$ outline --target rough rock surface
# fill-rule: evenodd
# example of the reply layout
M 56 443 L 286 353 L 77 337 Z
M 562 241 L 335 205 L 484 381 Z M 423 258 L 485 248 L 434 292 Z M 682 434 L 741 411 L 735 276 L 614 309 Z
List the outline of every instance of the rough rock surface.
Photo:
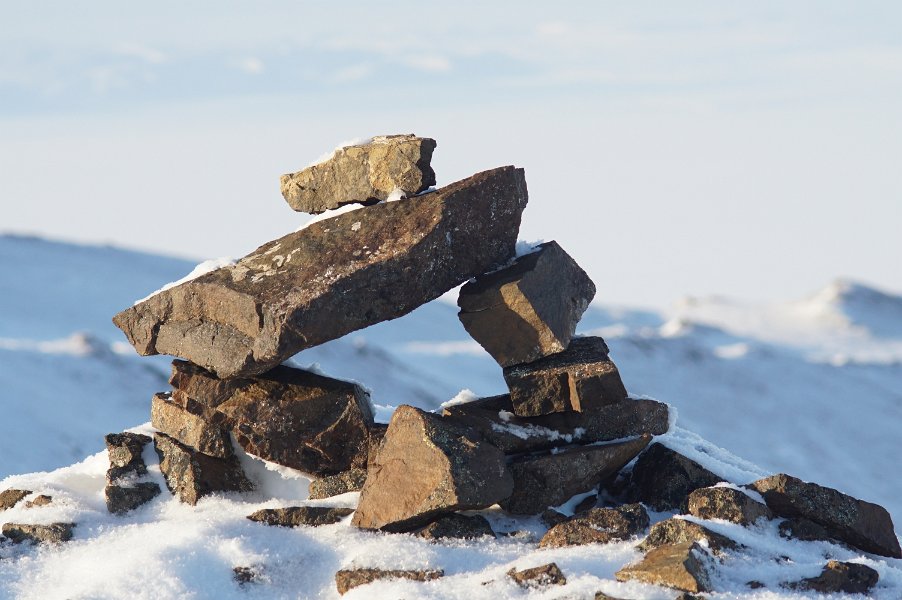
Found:
M 665 545 L 651 550 L 639 563 L 626 566 L 614 575 L 620 581 L 637 580 L 646 583 L 665 586 L 694 593 L 710 591 L 710 580 L 707 567 L 708 557 L 703 548 L 694 542 Z
M 105 489 L 105 498 L 108 511 L 113 514 L 121 515 L 137 508 L 151 500 L 162 492 L 158 484 L 154 482 L 137 482 L 130 486 L 118 485 L 108 485 Z
M 107 447 L 110 467 L 107 473 L 107 482 L 113 484 L 124 478 L 146 475 L 147 469 L 142 457 L 142 453 L 145 445 L 151 442 L 151 438 L 146 435 L 128 432 L 114 434 L 105 435 L 105 442 Z
M 431 523 L 418 532 L 417 536 L 425 539 L 436 540 L 448 538 L 459 539 L 473 539 L 488 536 L 494 538 L 495 534 L 488 521 L 484 517 L 477 515 L 469 516 L 454 513 L 441 518 Z
M 540 517 L 543 523 L 550 529 L 559 524 L 569 520 L 571 518 L 564 514 L 552 508 L 549 508 L 541 513 Z
M 689 494 L 687 502 L 688 513 L 702 519 L 722 519 L 745 526 L 751 525 L 761 518 L 769 520 L 774 518 L 773 512 L 764 504 L 752 498 L 748 494 L 733 488 L 721 486 L 702 488 L 693 491 Z
M 699 488 L 713 486 L 723 480 L 694 461 L 660 444 L 653 444 L 640 456 L 633 468 L 628 489 L 625 493 L 631 501 L 641 501 L 658 512 L 678 508 L 684 503 L 691 492 Z
M 502 264 L 513 256 L 522 212 L 528 200 L 523 169 L 503 167 L 483 172 L 436 191 L 401 202 L 385 203 L 322 220 L 264 245 L 234 265 L 224 267 L 158 293 L 113 317 L 140 355 L 169 354 L 184 358 L 225 378 L 251 375 L 268 371 L 296 353 L 379 322 L 400 317 L 467 280 Z
M 843 562 L 830 560 L 824 568 L 821 574 L 816 577 L 805 579 L 787 587 L 826 593 L 866 594 L 876 585 L 879 579 L 879 575 L 877 571 L 863 564 Z
M 639 400 L 629 399 L 596 408 L 590 411 L 555 413 L 534 417 L 518 417 L 512 414 L 513 408 L 509 395 L 505 394 L 450 406 L 443 409 L 443 414 L 454 418 L 478 431 L 487 440 L 508 454 L 533 452 L 576 443 L 588 444 L 638 436 L 644 434 L 660 435 L 667 432 L 669 424 L 668 408 L 666 404 L 652 400 Z
M 248 516 L 250 520 L 273 526 L 295 527 L 300 526 L 317 526 L 333 524 L 354 512 L 352 508 L 307 506 L 299 506 L 273 509 L 261 509 Z
M 45 525 L 7 523 L 2 526 L 2 534 L 14 543 L 32 542 L 33 543 L 59 543 L 69 541 L 72 537 L 72 531 L 75 526 L 75 523 L 56 523 Z
M 351 203 L 369 204 L 386 199 L 398 188 L 406 195 L 414 195 L 436 184 L 435 174 L 430 164 L 436 140 L 409 135 L 378 136 L 366 143 L 338 148 L 329 159 L 294 173 L 281 175 L 281 192 L 286 201 L 294 210 L 308 213 L 319 213 Z
M 782 521 L 778 527 L 779 535 L 788 539 L 795 539 L 803 541 L 830 541 L 832 538 L 828 531 L 820 525 L 808 519 L 802 518 L 793 518 Z
M 865 551 L 894 558 L 902 558 L 902 551 L 889 513 L 881 506 L 846 495 L 834 489 L 807 482 L 785 474 L 779 474 L 753 482 L 750 487 L 761 493 L 767 504 L 777 515 L 788 518 L 804 517 L 824 527 L 832 537 Z
M 10 488 L 0 493 L 0 511 L 6 510 L 14 506 L 28 495 L 32 493 L 30 490 L 23 490 Z
M 567 582 L 566 578 L 558 566 L 554 562 L 544 565 L 519 571 L 513 568 L 506 574 L 519 585 L 523 587 L 544 587 L 550 585 L 565 585 Z
M 484 508 L 507 498 L 513 489 L 513 479 L 501 451 L 490 444 L 472 436 L 470 431 L 440 417 L 403 404 L 394 413 L 383 441 L 370 467 L 352 523 L 357 527 L 393 531 L 407 531 L 430 522 L 438 516 L 461 510 Z
M 24 506 L 27 508 L 33 508 L 45 506 L 52 504 L 52 496 L 43 494 L 37 496 L 33 499 L 26 502 Z
M 642 532 L 649 526 L 649 517 L 646 510 L 641 504 L 635 503 L 613 508 L 593 508 L 551 528 L 541 540 L 539 546 L 544 548 L 559 547 L 597 543 L 603 544 L 626 539 Z
M 237 492 L 252 491 L 253 485 L 249 482 L 235 456 L 227 459 L 207 456 L 191 449 L 164 434 L 158 433 L 154 435 L 154 444 L 160 459 L 160 467 L 169 488 L 182 502 L 195 505 L 201 497 L 217 492 Z
M 595 286 L 589 277 L 579 266 L 555 241 L 539 245 L 538 250 L 520 257 L 509 267 L 480 276 L 462 287 L 458 300 L 460 310 L 459 317 L 466 330 L 502 367 L 531 362 L 566 349 L 575 331 L 576 326 L 595 294 Z
M 355 467 L 365 467 L 369 450 L 370 427 L 373 420 L 368 394 L 356 384 L 326 377 L 306 370 L 280 366 L 258 376 L 225 380 L 189 362 L 175 360 L 170 383 L 199 405 L 193 410 L 202 412 L 205 420 L 228 427 L 234 434 L 237 442 L 247 452 L 273 462 L 313 474 L 333 474 Z
M 511 462 L 510 470 L 513 475 L 514 487 L 510 496 L 500 502 L 503 509 L 514 514 L 540 514 L 548 507 L 560 505 L 573 496 L 590 490 L 607 478 L 615 474 L 645 448 L 652 436 L 645 435 L 633 440 L 596 446 L 587 446 L 552 454 L 519 458 Z
M 715 554 L 719 554 L 726 550 L 738 549 L 740 545 L 731 539 L 721 534 L 716 533 L 697 523 L 683 519 L 675 518 L 670 518 L 655 524 L 650 530 L 648 536 L 637 547 L 645 553 L 660 546 L 688 542 L 699 542 L 704 541 L 709 549 Z
M 519 416 L 530 417 L 559 412 L 574 411 L 578 412 L 595 410 L 600 407 L 625 400 L 627 393 L 616 366 L 608 357 L 608 347 L 601 337 L 580 337 L 572 339 L 566 350 L 529 363 L 503 368 L 503 375 L 509 389 L 514 413 Z
M 360 468 L 355 468 L 337 474 L 323 477 L 312 481 L 309 488 L 309 499 L 323 499 L 343 494 L 348 492 L 361 490 L 365 482 L 368 470 Z
M 438 579 L 444 575 L 444 571 L 440 570 L 387 570 L 363 568 L 364 569 L 341 570 L 336 573 L 335 579 L 338 592 L 342 595 L 354 588 L 383 579 L 405 579 L 422 582 Z
M 234 454 L 228 432 L 222 427 L 213 424 L 202 416 L 191 412 L 178 403 L 171 400 L 171 394 L 159 393 L 153 396 L 151 407 L 151 423 L 153 427 L 185 445 L 207 455 L 223 458 L 228 458 Z

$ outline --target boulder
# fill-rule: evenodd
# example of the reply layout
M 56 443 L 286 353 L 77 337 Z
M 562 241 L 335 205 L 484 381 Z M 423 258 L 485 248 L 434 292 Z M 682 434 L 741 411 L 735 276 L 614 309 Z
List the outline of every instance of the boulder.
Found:
M 648 535 L 638 547 L 641 551 L 646 552 L 661 546 L 690 542 L 702 542 L 715 554 L 720 554 L 727 550 L 738 549 L 740 545 L 726 536 L 714 532 L 700 524 L 680 518 L 671 518 L 656 523 L 650 530 Z
M 154 445 L 160 460 L 160 469 L 166 480 L 168 488 L 183 502 L 194 505 L 204 496 L 218 492 L 243 492 L 253 490 L 253 485 L 246 477 L 237 460 L 234 456 L 227 459 L 208 456 L 198 452 L 161 433 L 154 435 Z
M 811 590 L 824 593 L 866 594 L 878 583 L 879 575 L 877 571 L 863 564 L 830 560 L 824 568 L 821 574 L 816 577 L 804 579 L 787 587 L 804 590 Z
M 659 512 L 678 508 L 684 503 L 691 492 L 699 488 L 713 486 L 723 480 L 694 461 L 661 444 L 653 444 L 640 456 L 633 468 L 626 494 L 630 500 L 642 502 Z
M 529 588 L 536 588 L 545 587 L 551 585 L 566 585 L 567 582 L 566 578 L 558 566 L 554 562 L 543 565 L 518 571 L 514 567 L 508 571 L 507 575 L 522 587 Z
M 138 482 L 129 486 L 117 485 L 107 485 L 105 489 L 105 498 L 108 511 L 113 514 L 122 515 L 135 509 L 150 501 L 162 492 L 158 484 L 154 482 Z
M 449 538 L 456 539 L 474 539 L 487 536 L 494 538 L 495 534 L 487 519 L 478 515 L 469 516 L 455 513 L 440 518 L 426 526 L 415 535 L 419 537 L 430 540 L 436 540 Z
M 834 538 L 867 552 L 895 558 L 902 558 L 902 551 L 889 513 L 881 506 L 852 497 L 834 489 L 807 482 L 785 474 L 779 474 L 753 482 L 750 487 L 762 494 L 769 508 L 779 516 L 789 518 L 805 518 L 821 526 Z
M 30 490 L 11 489 L 0 492 L 0 511 L 10 509 L 27 496 L 32 493 Z
M 107 483 L 113 484 L 121 479 L 138 477 L 147 473 L 147 469 L 142 457 L 142 453 L 145 445 L 151 442 L 151 437 L 142 434 L 127 432 L 115 434 L 109 434 L 104 437 L 107 448 L 110 466 L 107 472 Z
M 560 505 L 575 495 L 586 492 L 598 486 L 600 482 L 615 474 L 649 444 L 651 436 L 645 435 L 632 440 L 608 444 L 582 447 L 544 455 L 523 457 L 513 460 L 509 465 L 514 484 L 512 493 L 500 503 L 503 509 L 513 514 L 540 514 L 548 507 Z
M 566 350 L 529 363 L 503 368 L 503 375 L 509 389 L 514 413 L 519 416 L 532 417 L 551 413 L 572 411 L 587 412 L 611 404 L 625 400 L 627 393 L 616 366 L 608 357 L 608 347 L 601 337 L 578 337 L 572 339 Z
M 335 578 L 338 592 L 342 595 L 352 589 L 378 580 L 391 579 L 404 579 L 423 582 L 438 579 L 444 575 L 444 571 L 427 569 L 419 570 L 387 570 L 367 568 L 360 569 L 342 570 L 337 572 Z
M 331 474 L 366 466 L 369 449 L 370 427 L 374 422 L 368 395 L 359 385 L 327 377 L 306 370 L 280 366 L 258 376 L 224 380 L 193 364 L 175 360 L 170 381 L 175 388 L 183 392 L 199 406 L 193 410 L 203 412 L 203 420 L 228 428 L 234 435 L 237 442 L 246 452 L 270 461 L 316 475 Z
M 272 509 L 261 509 L 246 517 L 250 520 L 273 526 L 295 527 L 302 526 L 318 526 L 336 523 L 354 512 L 352 508 L 308 506 L 291 507 Z
M 802 518 L 784 519 L 778 526 L 779 535 L 787 539 L 794 539 L 804 541 L 830 541 L 832 538 L 828 531 L 820 525 L 808 519 Z
M 68 541 L 72 538 L 72 531 L 75 526 L 75 523 L 56 523 L 45 525 L 7 523 L 2 526 L 2 534 L 14 543 L 21 543 L 25 542 L 38 543 L 60 543 Z
M 297 172 L 281 176 L 281 192 L 288 204 L 296 211 L 316 214 L 352 203 L 370 204 L 387 199 L 396 189 L 409 196 L 420 192 L 436 184 L 435 174 L 430 164 L 436 140 L 409 135 L 376 136 L 367 142 L 339 148 L 327 159 Z
M 751 525 L 761 518 L 769 520 L 774 518 L 773 512 L 764 504 L 754 499 L 744 492 L 730 487 L 720 486 L 696 489 L 690 493 L 687 501 L 688 513 L 701 519 L 721 519 L 745 526 Z
M 644 531 L 649 525 L 649 517 L 644 507 L 639 503 L 612 508 L 593 508 L 551 528 L 540 541 L 539 546 L 543 548 L 561 547 L 594 543 L 604 544 L 627 539 Z
M 367 473 L 366 469 L 358 468 L 354 468 L 337 474 L 317 479 L 311 482 L 309 488 L 309 499 L 322 499 L 331 497 L 354 491 L 360 491 L 365 483 Z
M 52 504 L 52 496 L 43 494 L 37 496 L 33 499 L 26 502 L 25 504 L 25 508 L 33 508 L 46 506 Z
M 158 393 L 153 396 L 151 407 L 151 424 L 155 428 L 181 443 L 209 456 L 228 458 L 234 454 L 228 432 L 221 426 L 214 425 L 202 416 L 191 412 L 178 403 L 171 400 L 172 394 Z M 177 394 L 184 395 L 180 391 L 176 390 Z M 188 402 L 186 397 L 183 402 Z
M 579 321 L 595 294 L 595 286 L 589 277 L 557 243 L 553 241 L 539 245 L 536 251 L 520 257 L 510 266 L 478 277 L 461 288 L 458 300 L 460 320 L 469 334 L 503 367 L 532 362 L 546 356 L 564 351 L 568 346 Z
M 475 276 L 502 264 L 513 256 L 522 212 L 528 200 L 523 169 L 503 167 L 483 172 L 429 194 L 398 202 L 385 203 L 319 221 L 264 245 L 241 260 L 165 290 L 115 315 L 114 321 L 141 355 L 169 354 L 184 358 L 225 378 L 254 375 L 268 371 L 296 353 L 379 322 L 400 317 Z
M 393 414 L 383 441 L 369 469 L 352 524 L 360 528 L 393 531 L 407 531 L 426 524 L 441 515 L 461 510 L 486 508 L 509 496 L 513 488 L 513 478 L 505 463 L 504 454 L 497 448 L 473 435 L 470 431 L 444 418 L 403 404 Z
M 666 404 L 652 400 L 639 400 L 629 399 L 596 408 L 590 411 L 553 413 L 535 417 L 519 417 L 514 415 L 510 397 L 506 394 L 450 406 L 443 409 L 443 414 L 449 416 L 478 431 L 487 440 L 508 454 L 534 452 L 577 443 L 586 444 L 628 438 L 645 434 L 660 435 L 666 433 L 669 427 L 668 408 Z
M 681 543 L 664 545 L 653 549 L 638 563 L 624 567 L 615 573 L 616 580 L 623 582 L 633 580 L 656 585 L 661 585 L 693 593 L 710 591 L 710 576 L 708 570 L 709 557 L 703 548 L 695 542 L 685 542 Z

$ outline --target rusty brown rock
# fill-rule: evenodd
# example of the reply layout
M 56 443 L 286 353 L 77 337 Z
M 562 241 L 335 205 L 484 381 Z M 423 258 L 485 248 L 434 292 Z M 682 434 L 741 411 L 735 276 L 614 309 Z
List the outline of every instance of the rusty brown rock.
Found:
M 158 293 L 113 317 L 140 355 L 169 354 L 189 360 L 225 378 L 252 375 L 268 371 L 296 353 L 379 322 L 400 317 L 475 276 L 502 264 L 513 256 L 522 212 L 528 200 L 523 169 L 503 167 L 478 174 L 437 191 L 400 202 L 385 203 L 322 220 L 264 245 L 234 265 L 224 267 Z
M 874 569 L 863 564 L 830 560 L 817 577 L 805 579 L 787 586 L 794 589 L 811 590 L 822 593 L 867 594 L 877 583 L 879 579 L 879 573 Z
M 308 213 L 319 213 L 351 203 L 371 204 L 386 199 L 397 189 L 408 195 L 412 195 L 422 191 L 435 184 L 435 174 L 430 164 L 436 144 L 435 140 L 409 134 L 378 136 L 366 142 L 339 148 L 326 160 L 294 173 L 282 175 L 280 179 L 282 194 L 286 201 L 294 210 Z
M 625 400 L 627 393 L 616 366 L 609 358 L 607 345 L 601 337 L 579 337 L 572 339 L 566 350 L 529 363 L 503 368 L 503 375 L 509 389 L 514 413 L 519 416 L 530 417 L 566 411 L 586 412 Z
M 204 496 L 219 492 L 244 492 L 253 490 L 253 485 L 246 477 L 235 456 L 227 459 L 208 456 L 192 449 L 161 433 L 154 435 L 154 444 L 160 459 L 160 469 L 166 480 L 168 488 L 183 502 L 194 505 Z
M 416 533 L 418 537 L 434 541 L 448 538 L 457 539 L 474 539 L 484 537 L 494 538 L 495 534 L 487 519 L 479 515 L 470 516 L 455 513 L 441 517 Z
M 304 526 L 318 526 L 336 523 L 354 512 L 352 508 L 304 506 L 269 509 L 261 509 L 246 517 L 250 520 L 273 526 L 293 527 Z
M 628 487 L 624 493 L 632 501 L 640 501 L 658 511 L 671 510 L 681 506 L 694 489 L 713 486 L 723 479 L 685 456 L 657 442 L 651 445 L 639 458 L 633 468 Z
M 0 492 L 0 511 L 10 509 L 27 496 L 32 493 L 32 491 L 11 488 Z
M 613 508 L 593 508 L 551 528 L 540 541 L 539 547 L 549 548 L 598 543 L 604 544 L 627 539 L 644 531 L 649 525 L 649 516 L 641 504 L 636 503 Z
M 709 557 L 703 548 L 695 542 L 684 542 L 682 543 L 665 545 L 655 548 L 648 552 L 642 561 L 625 567 L 615 573 L 616 580 L 621 581 L 635 580 L 655 585 L 661 585 L 693 593 L 710 591 L 710 576 L 708 570 Z
M 670 518 L 655 524 L 650 530 L 648 535 L 638 547 L 643 553 L 664 545 L 688 542 L 699 542 L 704 541 L 709 549 L 715 554 L 719 554 L 727 550 L 738 549 L 740 545 L 726 536 L 717 533 L 697 523 L 683 519 L 675 518 Z
M 759 519 L 769 520 L 774 518 L 773 512 L 764 504 L 752 498 L 748 494 L 733 488 L 720 486 L 701 488 L 693 491 L 689 494 L 687 502 L 688 513 L 702 519 L 722 519 L 745 526 L 753 524 Z
M 444 571 L 427 569 L 421 570 L 387 570 L 367 568 L 340 570 L 335 575 L 337 591 L 342 595 L 354 588 L 380 580 L 389 579 L 404 579 L 423 582 L 438 579 L 444 575 Z
M 185 445 L 190 447 L 204 454 L 221 458 L 228 458 L 234 454 L 228 432 L 222 427 L 213 424 L 202 416 L 190 412 L 178 403 L 171 400 L 171 394 L 159 393 L 153 396 L 151 407 L 151 423 L 153 427 Z
M 7 523 L 2 526 L 2 534 L 14 543 L 30 542 L 35 544 L 40 543 L 46 543 L 57 544 L 71 540 L 73 533 L 74 523 L 54 523 L 47 525 L 21 524 L 13 523 Z
M 541 566 L 526 569 L 518 571 L 514 567 L 508 571 L 507 575 L 522 587 L 529 588 L 536 588 L 545 587 L 551 585 L 566 585 L 567 581 L 563 573 L 556 563 L 552 562 Z

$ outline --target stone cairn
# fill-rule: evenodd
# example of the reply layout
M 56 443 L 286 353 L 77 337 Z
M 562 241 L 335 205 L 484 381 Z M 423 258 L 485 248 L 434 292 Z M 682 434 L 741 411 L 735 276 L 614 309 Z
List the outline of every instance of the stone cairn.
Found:
M 126 433 L 109 435 L 108 509 L 117 515 L 132 511 L 161 493 L 148 477 L 142 451 L 152 440 L 167 486 L 182 501 L 193 505 L 205 495 L 254 489 L 236 457 L 233 440 L 247 453 L 312 475 L 311 500 L 359 490 L 357 509 L 304 506 L 260 510 L 248 518 L 268 525 L 315 526 L 334 523 L 353 513 L 351 524 L 361 529 L 413 533 L 426 539 L 495 537 L 487 519 L 458 512 L 497 506 L 514 515 L 541 515 L 549 529 L 538 545 L 556 547 L 642 538 L 643 560 L 619 570 L 617 579 L 645 581 L 693 593 L 712 590 L 711 568 L 723 553 L 741 551 L 741 545 L 693 520 L 670 518 L 651 526 L 646 507 L 750 525 L 761 519 L 779 519 L 782 536 L 806 540 L 833 540 L 876 555 L 902 557 L 889 514 L 881 507 L 781 473 L 740 488 L 718 485 L 723 478 L 652 439 L 669 431 L 668 407 L 653 400 L 630 398 L 602 337 L 574 337 L 575 327 L 597 291 L 588 276 L 556 242 L 547 242 L 518 257 L 515 250 L 527 189 L 523 170 L 510 166 L 489 170 L 436 190 L 431 158 L 436 145 L 433 139 L 398 134 L 339 149 L 328 160 L 281 178 L 282 195 L 294 210 L 315 214 L 356 202 L 365 207 L 324 219 L 265 244 L 241 260 L 156 294 L 113 317 L 140 355 L 173 354 L 171 391 L 154 395 L 150 406 L 154 437 Z M 463 327 L 500 365 L 510 393 L 446 407 L 439 415 L 406 405 L 398 407 L 387 426 L 375 423 L 367 392 L 361 386 L 281 364 L 300 351 L 409 312 L 463 283 L 458 300 Z M 829 561 L 819 577 L 785 584 L 802 589 L 861 592 L 876 584 L 877 572 L 864 565 Z M 436 579 L 442 571 L 354 569 L 335 574 L 339 593 L 381 578 Z M 41 527 L 6 523 L 2 533 L 11 540 L 63 541 L 71 537 L 72 523 Z M 524 587 L 565 584 L 566 576 L 553 564 L 507 574 Z M 13 505 L 32 492 L 9 489 L 0 496 L 0 511 Z M 571 517 L 553 510 L 576 495 L 589 493 Z M 244 583 L 257 577 L 252 567 L 235 567 L 235 580 Z

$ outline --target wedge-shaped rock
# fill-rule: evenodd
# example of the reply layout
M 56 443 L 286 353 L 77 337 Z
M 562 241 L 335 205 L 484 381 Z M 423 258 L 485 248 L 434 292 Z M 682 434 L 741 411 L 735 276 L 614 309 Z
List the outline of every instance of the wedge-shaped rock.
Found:
M 0 511 L 6 510 L 13 507 L 33 491 L 9 488 L 0 493 Z
M 342 595 L 354 588 L 380 580 L 389 579 L 404 579 L 423 582 L 438 579 L 444 575 L 444 571 L 427 569 L 421 570 L 388 570 L 363 568 L 361 569 L 341 570 L 337 572 L 335 576 L 337 591 Z
M 529 417 L 567 411 L 586 412 L 627 399 L 627 393 L 616 366 L 608 357 L 608 348 L 603 339 L 599 337 L 573 338 L 566 350 L 530 363 L 506 367 L 502 372 L 509 389 L 514 413 L 520 416 Z
M 785 474 L 779 474 L 753 482 L 750 487 L 761 493 L 767 504 L 777 515 L 788 518 L 802 517 L 824 527 L 832 537 L 867 552 L 895 558 L 902 558 L 902 551 L 889 513 L 881 506 L 852 497 L 834 489 L 807 482 Z
M 224 267 L 158 293 L 113 317 L 116 325 L 121 328 L 140 355 L 169 354 L 184 358 L 225 378 L 263 373 L 300 351 L 379 322 L 400 317 L 475 276 L 512 258 L 527 194 L 523 170 L 508 166 L 483 172 L 429 194 L 399 202 L 385 203 L 322 220 L 264 245 L 234 265 Z
M 73 533 L 74 523 L 54 523 L 47 525 L 21 524 L 12 523 L 5 523 L 2 528 L 2 534 L 14 543 L 21 543 L 25 542 L 38 543 L 59 543 L 71 540 Z
M 201 497 L 218 492 L 237 492 L 252 491 L 253 484 L 248 480 L 235 457 L 226 459 L 207 456 L 183 445 L 164 434 L 158 433 L 154 437 L 155 448 L 160 458 L 160 467 L 169 488 L 182 502 L 195 505 Z
M 338 148 L 329 159 L 294 173 L 281 176 L 281 189 L 283 197 L 294 210 L 309 213 L 319 213 L 351 203 L 371 204 L 386 199 L 398 189 L 405 195 L 412 195 L 422 191 L 435 184 L 435 174 L 430 164 L 436 140 L 409 135 L 378 136 L 365 143 Z
M 240 446 L 249 453 L 276 463 L 318 475 L 339 473 L 353 467 L 366 467 L 369 448 L 369 427 L 374 424 L 368 394 L 356 384 L 326 377 L 306 370 L 280 366 L 258 376 L 223 380 L 193 364 L 178 360 L 173 362 L 173 372 L 170 382 L 175 388 L 189 396 L 188 410 L 201 413 L 205 421 L 218 424 L 231 430 Z
M 718 554 L 726 550 L 737 549 L 740 545 L 724 535 L 716 533 L 697 523 L 683 519 L 671 518 L 660 522 L 653 525 L 647 537 L 638 547 L 642 552 L 647 552 L 655 548 L 669 544 L 676 544 L 686 542 L 699 542 L 704 541 L 707 546 L 713 553 Z
M 867 594 L 877 583 L 879 579 L 879 573 L 874 569 L 863 564 L 829 560 L 819 576 L 803 580 L 786 586 L 791 588 L 814 591 L 831 594 L 841 593 L 848 594 Z
M 357 527 L 390 531 L 407 531 L 426 524 L 441 515 L 463 510 L 483 508 L 494 504 L 509 496 L 513 488 L 513 480 L 501 451 L 453 422 L 403 404 L 394 413 L 383 441 L 370 467 L 352 523 Z
M 660 444 L 653 444 L 640 456 L 633 468 L 626 495 L 632 501 L 640 501 L 658 511 L 670 510 L 681 507 L 693 490 L 704 487 L 710 487 L 723 480 L 694 461 Z
M 638 400 L 628 399 L 585 412 L 553 413 L 536 417 L 518 417 L 512 414 L 513 408 L 509 395 L 505 394 L 447 407 L 443 410 L 443 414 L 451 417 L 478 431 L 487 440 L 508 454 L 514 454 L 539 451 L 576 443 L 587 444 L 633 437 L 645 434 L 660 435 L 667 432 L 669 426 L 667 405 L 653 400 Z
M 702 519 L 722 519 L 745 526 L 751 525 L 759 519 L 769 520 L 774 518 L 773 512 L 764 504 L 752 498 L 746 493 L 730 487 L 719 486 L 715 487 L 700 488 L 691 492 L 688 497 L 687 504 L 689 514 Z
M 595 286 L 589 277 L 557 243 L 553 241 L 539 245 L 537 250 L 519 258 L 509 267 L 480 276 L 462 287 L 458 300 L 460 320 L 468 332 L 502 367 L 531 362 L 566 349 L 575 331 L 576 326 L 595 294 Z
M 108 511 L 113 514 L 122 515 L 139 507 L 153 499 L 161 493 L 160 486 L 155 482 L 137 482 L 131 485 L 107 485 L 105 489 L 105 498 Z
M 637 439 L 604 445 L 590 446 L 545 455 L 522 457 L 511 462 L 510 470 L 513 475 L 514 487 L 511 495 L 500 503 L 504 510 L 516 514 L 540 514 L 548 507 L 560 505 L 575 495 L 589 491 L 601 482 L 616 473 L 644 449 L 652 437 L 645 435 Z
M 288 527 L 307 526 L 318 526 L 336 523 L 353 512 L 354 509 L 337 507 L 297 506 L 274 509 L 262 509 L 248 516 L 249 520 L 263 523 L 267 525 Z
M 649 525 L 649 516 L 642 504 L 636 503 L 613 508 L 593 508 L 551 528 L 540 541 L 540 547 L 546 548 L 599 543 L 604 544 L 625 539 L 643 532 Z
M 635 580 L 656 585 L 661 585 L 693 593 L 710 591 L 710 575 L 707 568 L 710 558 L 702 547 L 694 542 L 684 542 L 679 544 L 664 545 L 649 551 L 643 560 L 636 564 L 630 565 L 616 572 L 615 576 L 618 581 Z
M 171 400 L 171 394 L 158 393 L 153 396 L 151 407 L 151 423 L 153 427 L 182 443 L 204 454 L 221 458 L 227 458 L 233 455 L 233 451 L 228 432 L 222 427 L 215 425 L 200 415 L 191 413 L 188 409 Z
M 416 533 L 418 537 L 430 540 L 450 539 L 474 539 L 487 536 L 493 538 L 495 534 L 488 520 L 479 515 L 469 516 L 455 513 L 443 517 L 431 523 Z

